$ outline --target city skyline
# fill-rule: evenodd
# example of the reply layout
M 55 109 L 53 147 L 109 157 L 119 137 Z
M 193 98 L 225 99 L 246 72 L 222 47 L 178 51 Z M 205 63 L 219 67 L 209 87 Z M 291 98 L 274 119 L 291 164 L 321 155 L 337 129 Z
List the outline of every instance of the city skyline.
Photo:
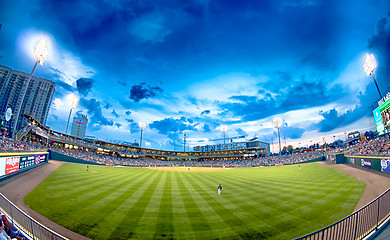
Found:
M 56 1 L 26 1 L 0 2 L 0 64 L 17 71 L 30 72 L 35 62 L 32 51 L 36 43 L 44 36 L 48 41 L 49 55 L 43 66 L 37 66 L 34 76 L 55 81 L 56 89 L 46 124 L 54 130 L 64 132 L 70 109 L 69 94 L 75 94 L 79 100 L 73 116 L 86 115 L 89 120 L 86 135 L 105 140 L 140 141 L 139 121 L 146 123 L 143 133 L 143 147 L 170 150 L 182 148 L 184 132 L 188 135 L 187 143 L 191 151 L 193 146 L 220 143 L 209 140 L 243 136 L 247 139 L 257 137 L 261 141 L 277 143 L 277 130 L 271 121 L 278 116 L 284 120 L 280 129 L 281 141 L 298 147 L 317 142 L 333 142 L 334 136 L 343 139 L 347 131 L 375 129 L 372 109 L 380 98 L 371 76 L 366 76 L 363 67 L 366 53 L 373 53 L 379 64 L 374 73 L 383 95 L 388 93 L 390 53 L 390 3 L 383 1 L 328 1 L 246 1 L 238 4 L 233 1 L 189 1 L 184 3 L 172 1 L 121 1 L 113 3 L 106 1 L 86 1 L 80 2 Z M 221 132 L 221 126 L 227 126 L 226 132 Z

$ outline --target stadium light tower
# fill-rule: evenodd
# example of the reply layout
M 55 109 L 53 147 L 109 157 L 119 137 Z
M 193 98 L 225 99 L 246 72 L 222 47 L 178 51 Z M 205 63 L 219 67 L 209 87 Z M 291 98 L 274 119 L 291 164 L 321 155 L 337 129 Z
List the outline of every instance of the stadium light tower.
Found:
M 141 128 L 140 143 L 140 148 L 142 148 L 142 144 L 143 130 L 146 126 L 146 123 L 142 122 L 139 122 L 139 127 Z
M 72 112 L 73 109 L 77 107 L 78 100 L 74 94 L 70 94 L 70 111 L 67 123 L 66 130 L 66 134 L 68 134 L 68 128 Z
M 372 76 L 379 94 L 380 95 L 380 99 L 382 99 L 382 95 L 379 88 L 373 73 L 377 66 L 377 63 L 373 54 L 366 54 L 366 59 L 364 64 L 363 67 L 368 77 L 370 75 Z
M 37 44 L 34 49 L 34 55 L 36 59 L 36 61 L 31 73 L 27 81 L 26 88 L 23 92 L 21 100 L 21 103 L 23 103 L 25 96 L 33 74 L 38 63 L 43 66 L 45 60 L 47 59 L 48 55 L 48 51 L 46 41 L 43 37 Z M 17 124 L 20 113 L 21 107 L 19 107 L 17 112 L 16 114 L 15 123 L 13 127 L 12 134 L 12 139 L 17 125 Z
M 279 147 L 279 154 L 281 154 L 281 147 L 280 132 L 280 127 L 282 126 L 283 122 L 283 120 L 279 117 L 273 119 L 273 123 L 274 127 L 276 127 L 278 130 Z
M 225 140 L 225 134 L 227 130 L 227 126 L 221 126 L 221 128 L 220 128 L 223 133 L 224 144 L 223 145 L 223 150 L 225 150 L 225 143 L 226 145 Z

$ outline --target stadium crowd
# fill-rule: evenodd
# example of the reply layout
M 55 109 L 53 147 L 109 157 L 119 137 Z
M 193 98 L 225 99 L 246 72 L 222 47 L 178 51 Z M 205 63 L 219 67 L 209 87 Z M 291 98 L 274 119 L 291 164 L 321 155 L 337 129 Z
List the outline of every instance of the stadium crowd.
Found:
M 54 147 L 51 147 L 51 150 L 65 155 L 100 164 L 107 164 L 127 166 L 146 167 L 152 166 L 153 167 L 157 166 L 170 167 L 211 167 L 252 167 L 263 166 L 278 165 L 299 163 L 316 158 L 322 157 L 324 153 L 315 151 L 304 153 L 299 153 L 290 155 L 262 157 L 231 160 L 162 160 L 153 158 L 149 158 L 142 155 L 132 155 L 132 157 L 123 157 L 85 151 L 73 149 L 66 149 Z
M 38 144 L 33 144 L 16 140 L 9 139 L 11 138 L 0 137 L 0 152 L 24 152 L 29 151 L 27 152 L 34 151 L 46 151 L 46 150 L 45 146 Z
M 359 143 L 355 145 L 344 150 L 346 154 L 354 155 L 371 156 L 390 156 L 390 140 L 388 136 L 383 136 L 373 139 L 369 140 L 362 143 Z
M 59 153 L 76 158 L 95 163 L 128 166 L 148 167 L 151 166 L 171 166 L 194 167 L 251 167 L 277 165 L 295 164 L 321 157 L 326 153 L 315 150 L 303 153 L 296 153 L 285 155 L 273 155 L 265 157 L 260 157 L 231 160 L 226 160 L 222 158 L 211 158 L 206 160 L 202 159 L 198 160 L 197 158 L 191 160 L 191 158 L 185 159 L 161 160 L 160 156 L 147 157 L 141 152 L 127 152 L 121 155 L 110 155 L 106 153 L 91 151 L 86 151 L 81 148 L 76 148 L 70 149 L 51 146 L 50 149 Z M 359 143 L 352 146 L 340 146 L 327 152 L 343 152 L 348 155 L 371 156 L 390 156 L 390 140 L 389 136 L 382 136 Z M 25 141 L 18 141 L 7 138 L 0 138 L 0 152 L 36 151 L 41 151 L 46 150 L 46 146 L 38 143 L 29 143 Z

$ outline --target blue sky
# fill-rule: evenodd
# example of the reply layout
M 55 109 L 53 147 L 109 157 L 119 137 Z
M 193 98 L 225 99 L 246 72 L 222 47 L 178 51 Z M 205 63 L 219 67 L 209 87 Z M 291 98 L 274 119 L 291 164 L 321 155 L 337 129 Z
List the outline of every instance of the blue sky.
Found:
M 21 71 L 30 72 L 34 64 L 32 50 L 39 39 L 44 37 L 48 40 L 49 56 L 43 66 L 38 66 L 33 75 L 53 80 L 57 85 L 47 123 L 52 129 L 64 132 L 70 108 L 68 95 L 72 93 L 80 98 L 75 113 L 87 115 L 89 119 L 87 134 L 103 140 L 140 141 L 139 121 L 145 122 L 143 146 L 157 149 L 182 150 L 184 131 L 188 136 L 187 142 L 190 146 L 220 143 L 222 137 L 221 126 L 227 126 L 226 137 L 244 136 L 248 139 L 256 137 L 263 141 L 276 142 L 277 132 L 271 121 L 277 116 L 285 120 L 281 131 L 282 143 L 304 146 L 311 143 L 333 142 L 333 136 L 344 140 L 346 131 L 374 129 L 372 107 L 379 98 L 372 78 L 365 75 L 362 66 L 367 52 L 373 53 L 379 63 L 375 75 L 383 95 L 389 90 L 390 34 L 390 2 L 383 0 L 333 0 L 225 1 L 221 0 L 165 1 L 68 1 L 8 0 L 0 2 L 0 64 Z

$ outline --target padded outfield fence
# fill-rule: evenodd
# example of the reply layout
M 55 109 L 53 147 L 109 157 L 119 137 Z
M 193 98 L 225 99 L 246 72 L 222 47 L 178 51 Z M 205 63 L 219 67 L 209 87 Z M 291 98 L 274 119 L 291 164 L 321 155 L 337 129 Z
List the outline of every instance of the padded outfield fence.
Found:
M 11 202 L 2 194 L 0 192 L 0 208 L 3 214 L 5 214 L 7 218 L 12 225 L 17 227 L 21 232 L 25 236 L 35 240 L 46 240 L 68 239 L 51 230 L 35 220 L 25 213 Z
M 337 222 L 331 225 L 312 233 L 299 238 L 297 240 L 305 239 L 306 240 L 320 240 L 324 239 L 328 240 L 349 240 L 362 239 L 366 237 L 375 230 L 383 223 L 389 218 L 390 212 L 390 189 L 389 189 L 362 208 Z

